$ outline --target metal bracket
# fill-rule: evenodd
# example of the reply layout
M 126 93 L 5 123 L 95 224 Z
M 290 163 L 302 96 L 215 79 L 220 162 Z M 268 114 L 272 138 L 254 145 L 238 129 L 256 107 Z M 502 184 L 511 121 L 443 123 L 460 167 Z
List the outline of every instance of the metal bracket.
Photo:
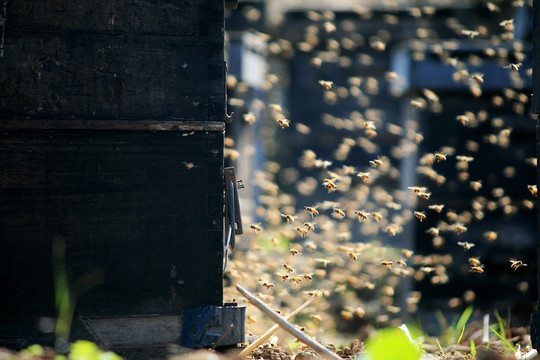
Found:
M 228 303 L 223 306 L 208 306 L 192 308 L 184 308 L 182 314 L 182 327 L 180 339 L 180 345 L 185 347 L 194 348 L 205 348 L 212 347 L 217 345 L 224 346 L 236 345 L 245 341 L 245 307 L 240 306 L 236 303 Z
M 225 223 L 227 231 L 225 250 L 225 260 L 224 271 L 226 271 L 228 260 L 228 256 L 229 246 L 233 251 L 236 245 L 235 236 L 243 233 L 243 230 L 241 216 L 238 193 L 238 183 L 236 179 L 233 167 L 228 167 L 224 169 L 225 187 L 226 200 Z

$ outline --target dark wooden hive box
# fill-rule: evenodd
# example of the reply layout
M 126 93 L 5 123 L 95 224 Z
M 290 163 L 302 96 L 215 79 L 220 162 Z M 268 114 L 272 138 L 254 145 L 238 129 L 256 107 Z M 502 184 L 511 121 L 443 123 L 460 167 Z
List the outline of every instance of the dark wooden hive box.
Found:
M 77 296 L 72 336 L 89 338 L 108 347 L 150 346 L 178 342 L 181 310 L 186 307 L 222 304 L 223 230 L 223 139 L 225 107 L 225 69 L 223 53 L 223 1 L 94 0 L 12 0 L 0 7 L 2 42 L 0 46 L 0 252 L 0 346 L 20 348 L 36 342 L 50 344 L 55 338 L 48 320 L 57 316 L 54 277 L 64 265 L 72 293 Z M 65 246 L 65 259 L 57 256 L 55 269 L 52 251 L 54 241 Z

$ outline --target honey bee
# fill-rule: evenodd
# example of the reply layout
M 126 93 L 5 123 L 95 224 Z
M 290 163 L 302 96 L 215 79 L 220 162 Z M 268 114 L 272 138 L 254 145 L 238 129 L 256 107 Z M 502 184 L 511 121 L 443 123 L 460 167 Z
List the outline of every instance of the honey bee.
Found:
M 262 226 L 261 228 L 260 224 L 251 224 L 250 227 L 252 229 L 257 233 L 262 231 Z
M 314 207 L 308 207 L 310 206 L 306 207 L 305 206 L 306 211 L 308 211 L 312 217 L 313 218 L 315 216 L 319 215 L 319 211 Z
M 290 273 L 294 272 L 294 270 L 291 266 L 286 263 L 285 262 L 282 266 L 286 269 L 288 273 Z
M 338 187 L 337 186 L 334 181 L 336 180 L 334 179 L 324 179 L 323 181 L 323 185 L 327 190 L 328 188 L 328 192 L 331 192 L 337 190 Z
M 406 249 L 402 249 L 402 252 L 404 256 L 408 259 L 411 258 L 414 253 L 412 250 Z
M 475 73 L 470 76 L 474 79 L 473 80 L 480 84 L 482 84 L 484 81 L 484 74 L 476 73 Z
M 325 267 L 326 268 L 328 264 L 329 264 L 333 261 L 329 260 L 328 260 L 320 258 L 315 258 L 314 260 L 318 263 L 322 264 L 324 268 Z
M 468 260 L 469 264 L 472 266 L 477 266 L 481 265 L 481 263 L 478 257 L 470 257 Z
M 523 266 L 527 266 L 528 265 L 524 263 L 520 260 L 512 259 L 510 259 L 511 267 L 515 272 L 519 267 Z
M 527 187 L 529 191 L 533 196 L 537 196 L 537 185 L 527 185 Z
M 468 126 L 470 124 L 471 120 L 470 118 L 465 115 L 458 115 L 457 117 L 456 115 L 456 120 L 460 122 L 463 126 Z
M 352 251 L 348 251 L 347 253 L 350 259 L 355 260 L 357 260 L 357 255 L 356 253 Z
M 285 118 L 281 118 L 277 120 L 277 121 L 279 125 L 282 129 L 287 128 L 290 126 L 290 121 L 287 119 Z
M 435 153 L 434 155 L 437 162 L 445 161 L 447 159 L 447 155 L 445 154 L 439 153 Z
M 426 266 L 422 266 L 424 267 L 420 267 L 419 270 L 424 273 L 428 274 L 436 270 L 435 269 L 434 267 Z
M 285 282 L 289 277 L 289 275 L 287 274 L 278 274 L 280 273 L 276 274 L 281 277 L 282 282 Z
M 455 231 L 458 235 L 460 235 L 468 230 L 463 224 L 457 223 L 451 226 L 451 230 Z
M 424 212 L 416 211 L 414 211 L 414 216 L 418 218 L 420 222 L 421 222 L 426 219 L 426 216 Z
M 384 260 L 379 263 L 383 266 L 384 266 L 389 269 L 392 269 L 393 262 L 389 260 Z
M 314 227 L 315 223 L 307 222 L 306 221 L 303 225 L 308 229 L 306 230 L 314 231 L 315 228 Z
M 397 259 L 399 260 L 396 260 L 396 263 L 401 266 L 406 267 L 407 265 L 405 261 L 401 259 Z
M 457 242 L 458 245 L 463 247 L 466 251 L 471 249 L 471 248 L 475 246 L 475 244 L 467 242 Z
M 316 314 L 312 314 L 314 315 L 311 315 L 311 319 L 315 320 L 314 321 L 318 323 L 318 322 L 322 321 L 323 317 L 322 319 L 322 316 Z
M 470 183 L 470 187 L 476 192 L 478 192 L 482 187 L 482 181 L 480 180 L 478 181 L 471 181 Z
M 425 187 L 414 186 L 410 186 L 409 188 L 408 186 L 408 189 L 413 190 L 415 194 L 420 194 L 418 193 L 423 192 L 427 190 Z
M 297 217 L 290 214 L 281 214 L 282 217 L 285 218 L 288 223 L 293 223 Z
M 368 217 L 370 214 L 370 213 L 362 211 L 356 210 L 354 212 L 358 217 L 358 221 L 361 222 L 368 219 Z
M 439 229 L 435 227 L 432 227 L 427 230 L 426 229 L 426 233 L 428 233 L 433 236 L 438 236 L 439 234 Z
M 331 81 L 319 80 L 319 84 L 327 90 L 330 90 L 332 88 L 333 82 Z
M 505 30 L 510 32 L 514 30 L 514 19 L 509 19 L 507 20 L 503 20 L 499 25 L 503 27 L 504 27 Z
M 268 290 L 272 287 L 274 287 L 274 284 L 271 282 L 265 282 L 261 285 L 264 287 Z
M 443 209 L 445 205 L 433 204 L 435 205 L 429 205 L 428 208 L 434 210 L 438 213 L 442 213 L 441 212 Z
M 484 273 L 484 271 L 485 265 L 481 264 L 480 265 L 476 265 L 472 266 L 471 267 L 469 271 L 471 272 L 480 273 Z
M 462 34 L 466 35 L 467 36 L 471 39 L 474 39 L 474 37 L 479 35 L 479 33 L 478 31 L 470 30 L 462 30 Z
M 418 191 L 417 196 L 418 196 L 425 199 L 429 199 L 431 195 L 431 193 L 421 192 L 423 191 L 419 192 Z
M 504 67 L 504 68 L 508 68 L 512 70 L 513 71 L 517 71 L 515 72 L 519 71 L 519 67 L 523 64 L 519 63 L 518 64 L 514 63 L 509 63 L 509 65 L 505 66 Z
M 493 231 L 487 231 L 489 232 L 485 232 L 483 235 L 487 240 L 491 242 L 497 239 L 497 233 Z
M 370 173 L 368 172 L 360 172 L 356 175 L 359 177 L 361 177 L 364 182 L 367 181 L 370 177 Z
M 305 228 L 299 227 L 296 228 L 296 229 L 299 233 L 302 238 L 306 236 L 308 232 Z
M 383 217 L 381 213 L 377 212 L 372 212 L 371 214 L 374 219 L 378 222 L 380 222 L 380 219 L 381 221 Z
M 303 273 L 302 276 L 307 280 L 311 281 L 313 278 L 313 273 Z
M 245 113 L 247 114 L 243 114 L 243 118 L 245 122 L 249 123 L 251 125 L 255 123 L 256 119 L 254 115 L 250 113 Z
M 378 158 L 377 159 L 370 161 L 369 162 L 372 167 L 376 168 L 382 165 L 383 165 L 383 161 Z
M 338 216 L 343 217 L 345 216 L 345 212 L 342 210 L 338 208 L 334 208 L 333 210 Z
M 293 256 L 296 255 L 301 254 L 299 251 L 299 250 L 292 248 L 289 250 L 290 252 Z
M 300 277 L 296 276 L 292 277 L 290 277 L 290 281 L 295 282 L 293 283 L 297 284 L 303 280 Z
M 274 248 L 278 246 L 279 244 L 279 239 L 273 238 L 271 239 L 272 243 L 272 244 Z

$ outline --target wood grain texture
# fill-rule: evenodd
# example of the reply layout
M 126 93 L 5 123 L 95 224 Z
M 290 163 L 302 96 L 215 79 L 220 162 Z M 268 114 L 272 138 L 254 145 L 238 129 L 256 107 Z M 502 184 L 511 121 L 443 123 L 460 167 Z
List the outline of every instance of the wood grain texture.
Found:
M 4 296 L 0 297 L 0 335 L 14 336 L 19 332 L 32 331 L 38 316 L 55 316 L 51 242 L 58 238 L 66 243 L 66 263 L 69 277 L 74 282 L 83 274 L 93 271 L 101 274 L 102 281 L 79 297 L 77 313 L 86 316 L 116 316 L 162 314 L 179 314 L 184 306 L 220 305 L 222 301 L 223 229 L 223 179 L 222 170 L 223 132 L 157 132 L 141 131 L 39 130 L 29 131 L 3 130 L 0 137 L 0 224 L 0 279 Z

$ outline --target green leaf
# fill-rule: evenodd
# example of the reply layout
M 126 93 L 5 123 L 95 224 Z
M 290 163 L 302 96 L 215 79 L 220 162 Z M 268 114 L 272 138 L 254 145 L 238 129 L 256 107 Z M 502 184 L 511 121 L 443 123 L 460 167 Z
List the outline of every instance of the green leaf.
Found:
M 368 340 L 366 347 L 367 351 L 372 352 L 371 360 L 417 360 L 420 358 L 421 352 L 419 348 L 414 345 L 400 329 L 394 328 L 389 328 L 380 331 L 373 337 Z
M 23 349 L 20 353 L 23 358 L 38 356 L 42 356 L 43 354 L 43 350 L 42 346 L 38 344 L 34 344 L 25 349 Z
M 471 340 L 471 342 L 470 346 L 471 350 L 470 354 L 474 359 L 476 356 L 476 352 L 474 340 Z
M 95 360 L 99 359 L 100 352 L 96 344 L 92 342 L 84 340 L 79 340 L 72 344 L 71 343 L 69 358 L 72 360 Z

